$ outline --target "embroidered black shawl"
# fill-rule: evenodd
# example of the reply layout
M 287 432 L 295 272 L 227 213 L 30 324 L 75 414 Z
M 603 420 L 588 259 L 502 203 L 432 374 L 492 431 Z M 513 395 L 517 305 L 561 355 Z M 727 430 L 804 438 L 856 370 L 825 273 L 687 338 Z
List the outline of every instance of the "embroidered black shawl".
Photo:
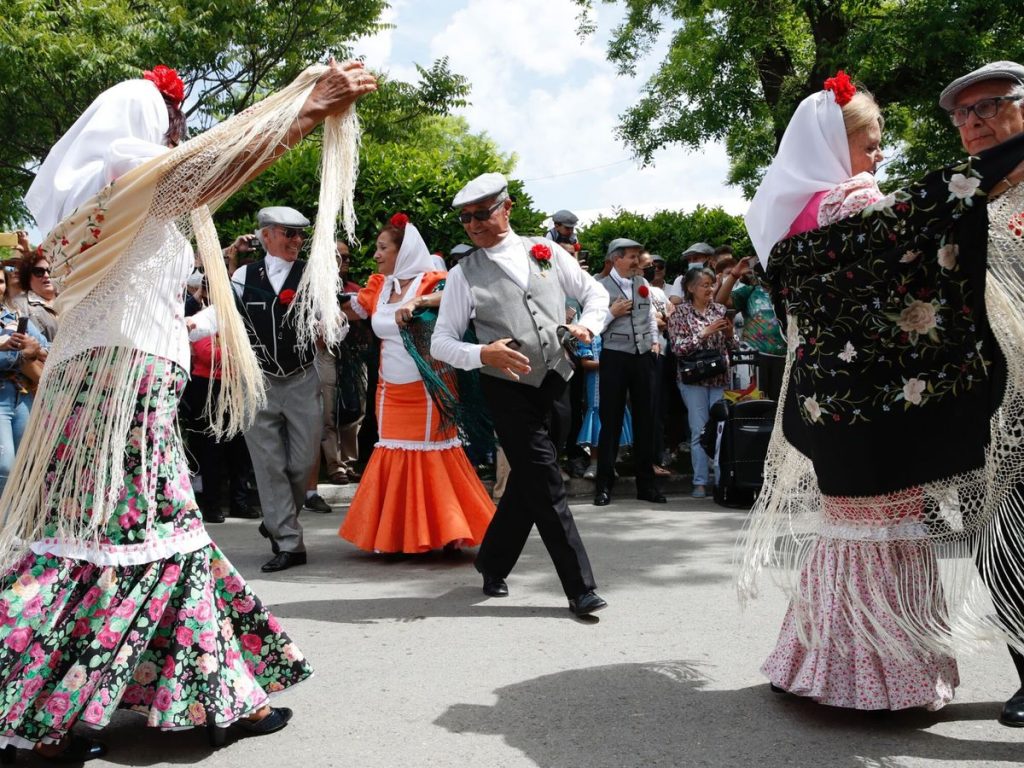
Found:
M 1004 369 L 986 317 L 984 302 L 988 235 L 987 193 L 1024 157 L 1023 135 L 968 161 L 933 172 L 916 184 L 892 194 L 849 219 L 780 242 L 772 252 L 768 273 L 780 310 L 796 318 L 799 330 L 783 411 L 783 434 L 794 447 L 812 460 L 822 494 L 857 496 L 882 494 L 946 478 L 982 466 L 989 437 L 989 419 L 1001 395 Z

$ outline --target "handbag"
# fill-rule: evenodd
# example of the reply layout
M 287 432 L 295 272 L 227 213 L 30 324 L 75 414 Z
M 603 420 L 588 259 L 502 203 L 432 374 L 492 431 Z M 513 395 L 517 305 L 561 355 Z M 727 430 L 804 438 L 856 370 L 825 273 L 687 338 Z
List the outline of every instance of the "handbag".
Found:
M 680 379 L 685 384 L 697 384 L 718 375 L 725 373 L 728 368 L 728 360 L 725 354 L 717 350 L 701 350 L 678 360 Z

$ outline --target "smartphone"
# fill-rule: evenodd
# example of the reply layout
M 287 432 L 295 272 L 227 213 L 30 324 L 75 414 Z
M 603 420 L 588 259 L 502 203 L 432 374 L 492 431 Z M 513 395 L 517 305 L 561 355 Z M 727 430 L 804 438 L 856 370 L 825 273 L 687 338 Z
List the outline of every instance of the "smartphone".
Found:
M 19 241 L 17 233 L 4 232 L 0 232 L 0 247 L 13 248 L 17 246 Z
M 731 321 L 736 317 L 737 310 L 733 309 L 726 309 L 726 315 L 727 319 Z
M 21 334 L 25 334 L 27 331 L 28 322 L 29 320 L 27 316 L 22 316 L 18 318 L 16 333 Z

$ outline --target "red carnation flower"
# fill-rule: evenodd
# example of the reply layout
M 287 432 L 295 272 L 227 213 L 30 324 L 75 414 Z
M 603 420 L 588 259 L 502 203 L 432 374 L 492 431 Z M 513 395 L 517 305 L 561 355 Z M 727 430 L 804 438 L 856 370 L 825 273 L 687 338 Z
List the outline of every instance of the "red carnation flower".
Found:
M 147 70 L 143 72 L 143 78 L 154 83 L 160 92 L 172 100 L 179 106 L 184 99 L 184 86 L 182 81 L 175 70 L 161 64 L 156 66 L 153 70 Z
M 839 70 L 834 77 L 826 79 L 824 83 L 824 89 L 832 91 L 834 95 L 836 103 L 841 107 L 848 103 L 856 93 L 856 88 L 847 75 L 844 70 Z
M 647 298 L 650 292 L 647 285 L 641 284 L 638 288 L 637 293 L 643 298 Z
M 574 251 L 578 253 L 581 249 L 581 243 L 577 242 L 573 244 L 573 247 Z
M 405 213 L 399 212 L 393 215 L 390 219 L 390 225 L 398 229 L 403 229 L 409 224 L 409 218 Z
M 281 305 L 286 306 L 290 305 L 295 298 L 296 292 L 291 289 L 284 289 L 278 296 L 278 300 Z
M 531 255 L 539 261 L 546 261 L 550 260 L 552 254 L 550 248 L 543 244 L 537 243 L 531 249 Z

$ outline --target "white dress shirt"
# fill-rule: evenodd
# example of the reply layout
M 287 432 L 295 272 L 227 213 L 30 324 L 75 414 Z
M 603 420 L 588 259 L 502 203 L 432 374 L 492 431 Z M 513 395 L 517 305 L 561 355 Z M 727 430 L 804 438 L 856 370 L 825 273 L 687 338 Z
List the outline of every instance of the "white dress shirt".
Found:
M 266 275 L 275 293 L 279 293 L 288 277 L 295 261 L 286 260 L 267 253 L 265 260 L 265 269 Z M 209 305 L 189 318 L 195 323 L 194 328 L 188 335 L 189 341 L 194 341 L 217 333 L 218 327 L 215 308 Z M 231 276 L 231 282 L 237 296 L 241 299 L 246 283 L 247 271 L 250 265 L 240 266 Z
M 632 300 L 633 292 L 632 282 L 631 278 L 624 278 L 620 276 L 616 269 L 613 268 L 609 274 L 618 286 L 623 298 L 628 300 Z M 657 317 L 654 302 L 650 300 L 649 305 L 649 326 L 652 338 L 656 343 L 660 343 L 657 325 Z M 611 312 L 609 305 L 606 318 L 606 325 L 611 323 L 616 318 Z M 651 288 L 644 279 L 644 284 Z M 610 300 L 617 298 L 613 296 Z
M 482 367 L 480 355 L 484 345 L 463 342 L 462 338 L 471 320 L 475 315 L 475 306 L 470 287 L 459 265 L 449 271 L 431 344 L 432 356 L 459 369 L 468 370 Z M 605 328 L 608 303 L 607 290 L 581 269 L 577 261 L 559 246 L 552 249 L 552 261 L 562 289 L 568 298 L 575 298 L 584 308 L 575 324 L 588 328 L 595 336 Z M 486 256 L 496 263 L 515 283 L 525 290 L 528 284 L 530 271 L 527 247 L 522 239 L 510 230 L 502 240 L 493 247 L 484 249 Z

